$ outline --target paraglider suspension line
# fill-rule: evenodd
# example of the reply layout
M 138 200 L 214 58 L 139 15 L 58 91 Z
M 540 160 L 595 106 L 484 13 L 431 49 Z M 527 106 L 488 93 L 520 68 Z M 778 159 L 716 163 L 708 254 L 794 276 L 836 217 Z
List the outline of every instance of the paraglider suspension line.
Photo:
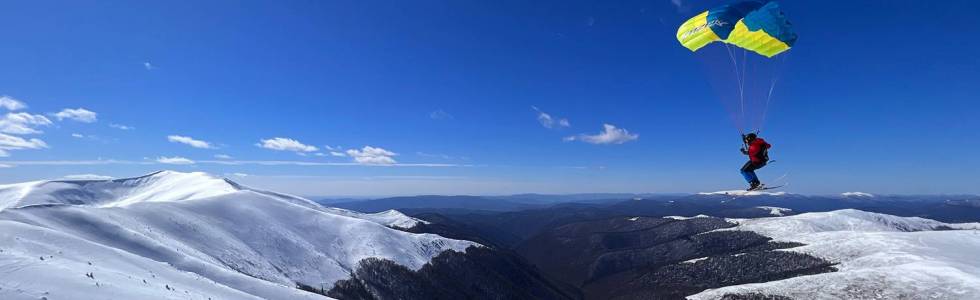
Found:
M 733 67 L 735 77 L 737 81 L 739 91 L 740 111 L 740 116 L 736 122 L 740 132 L 745 133 L 744 126 L 745 113 L 744 94 L 744 84 L 743 80 L 744 72 L 744 65 L 742 72 L 740 72 L 737 60 L 731 48 L 728 44 L 725 44 L 726 49 L 731 59 Z M 745 56 L 743 52 L 743 64 L 744 62 L 744 56 Z

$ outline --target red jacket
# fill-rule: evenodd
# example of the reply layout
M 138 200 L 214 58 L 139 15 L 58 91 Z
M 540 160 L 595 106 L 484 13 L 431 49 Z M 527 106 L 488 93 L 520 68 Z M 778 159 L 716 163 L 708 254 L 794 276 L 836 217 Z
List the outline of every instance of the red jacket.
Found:
M 748 153 L 750 160 L 754 163 L 763 163 L 767 162 L 768 156 L 766 152 L 772 146 L 763 139 L 761 138 L 757 138 L 749 144 Z

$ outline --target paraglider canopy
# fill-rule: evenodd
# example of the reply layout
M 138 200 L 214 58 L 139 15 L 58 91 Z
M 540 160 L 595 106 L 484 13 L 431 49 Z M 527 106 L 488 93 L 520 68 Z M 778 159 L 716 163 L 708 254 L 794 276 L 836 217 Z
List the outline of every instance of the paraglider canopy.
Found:
M 677 33 L 677 39 L 684 46 L 692 51 L 696 51 L 713 42 L 719 41 L 740 47 L 767 57 L 771 57 L 788 50 L 796 43 L 797 36 L 776 2 L 763 3 L 756 1 L 744 1 L 718 7 L 704 12 L 690 19 L 681 25 Z

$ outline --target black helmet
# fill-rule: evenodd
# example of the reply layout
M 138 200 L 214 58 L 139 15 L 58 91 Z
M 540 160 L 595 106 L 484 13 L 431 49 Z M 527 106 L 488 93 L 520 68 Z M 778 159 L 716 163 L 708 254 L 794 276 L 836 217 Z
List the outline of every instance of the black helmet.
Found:
M 757 135 L 755 133 L 751 133 L 744 135 L 744 137 L 747 140 L 753 140 L 757 138 Z

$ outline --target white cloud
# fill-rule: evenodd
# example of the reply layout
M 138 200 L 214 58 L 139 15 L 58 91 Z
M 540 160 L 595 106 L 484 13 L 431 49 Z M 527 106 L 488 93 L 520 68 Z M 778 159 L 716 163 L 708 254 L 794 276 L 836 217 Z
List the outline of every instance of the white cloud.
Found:
M 115 178 L 111 176 L 110 176 L 91 174 L 76 174 L 72 175 L 67 175 L 63 177 L 64 179 L 75 180 L 109 180 Z
M 176 156 L 174 157 L 159 157 L 156 161 L 159 163 L 165 164 L 186 165 L 191 164 L 195 164 L 195 162 L 194 161 L 183 157 Z
M 48 148 L 47 144 L 43 141 L 39 139 L 34 138 L 30 139 L 26 139 L 19 137 L 0 133 L 0 150 L 14 150 L 33 149 L 37 149 Z
M 10 156 L 8 152 L 2 149 L 0 149 L 0 157 L 8 157 Z
M 331 151 L 330 154 L 331 156 L 338 157 L 345 157 L 346 155 L 346 154 L 341 152 Z
M 85 136 L 81 134 L 77 133 L 75 133 L 71 134 L 72 137 L 77 138 L 84 138 Z
M 0 168 L 12 168 L 15 166 L 4 164 L 0 164 Z M 0 153 L 0 157 L 3 157 L 2 153 L 1 155 Z
M 122 130 L 132 130 L 136 129 L 134 127 L 125 125 L 112 123 L 113 124 L 109 124 L 109 127 Z
M 355 149 L 346 150 L 346 154 L 353 158 L 357 163 L 375 165 L 389 165 L 394 164 L 397 162 L 392 158 L 398 154 L 381 148 L 366 146 L 359 150 Z
M 304 144 L 296 140 L 287 138 L 277 137 L 275 138 L 262 140 L 256 145 L 263 148 L 268 149 L 282 151 L 307 152 L 314 152 L 318 150 L 317 147 L 309 145 Z
M 92 123 L 97 121 L 97 113 L 87 110 L 83 108 L 79 108 L 75 109 L 65 109 L 53 115 L 60 121 L 67 119 L 81 122 L 86 123 Z
M 638 134 L 631 134 L 625 129 L 617 128 L 613 125 L 607 124 L 603 124 L 604 131 L 594 135 L 581 134 L 576 136 L 570 136 L 563 139 L 566 141 L 580 141 L 593 144 L 621 144 L 638 139 Z
M 233 159 L 233 157 L 225 154 L 216 154 L 218 155 L 214 155 L 214 158 L 226 160 Z
M 232 173 L 228 174 L 236 177 L 247 177 L 250 175 L 243 173 Z
M 0 96 L 0 107 L 4 108 L 8 110 L 13 111 L 23 109 L 27 106 L 22 102 L 16 99 L 9 96 L 3 95 L 5 96 Z
M 438 120 L 450 119 L 454 119 L 453 115 L 448 113 L 441 109 L 438 110 L 430 112 L 429 116 L 431 119 Z
M 149 62 L 144 62 L 143 65 L 146 70 L 152 70 L 156 67 Z
M 175 143 L 179 143 L 188 145 L 195 148 L 208 149 L 214 149 L 214 147 L 208 142 L 191 138 L 191 137 L 175 135 L 171 135 L 167 137 L 168 141 Z
M 0 117 L 0 132 L 12 134 L 38 134 L 43 132 L 34 127 L 41 126 L 47 126 L 53 123 L 47 118 L 41 115 L 34 115 L 22 112 L 19 113 L 8 113 L 2 117 Z
M 538 113 L 537 119 L 542 126 L 549 129 L 558 128 L 566 128 L 571 126 L 570 123 L 567 119 L 563 118 L 558 119 L 554 118 L 549 114 L 542 111 L 536 107 L 532 106 L 532 109 Z

